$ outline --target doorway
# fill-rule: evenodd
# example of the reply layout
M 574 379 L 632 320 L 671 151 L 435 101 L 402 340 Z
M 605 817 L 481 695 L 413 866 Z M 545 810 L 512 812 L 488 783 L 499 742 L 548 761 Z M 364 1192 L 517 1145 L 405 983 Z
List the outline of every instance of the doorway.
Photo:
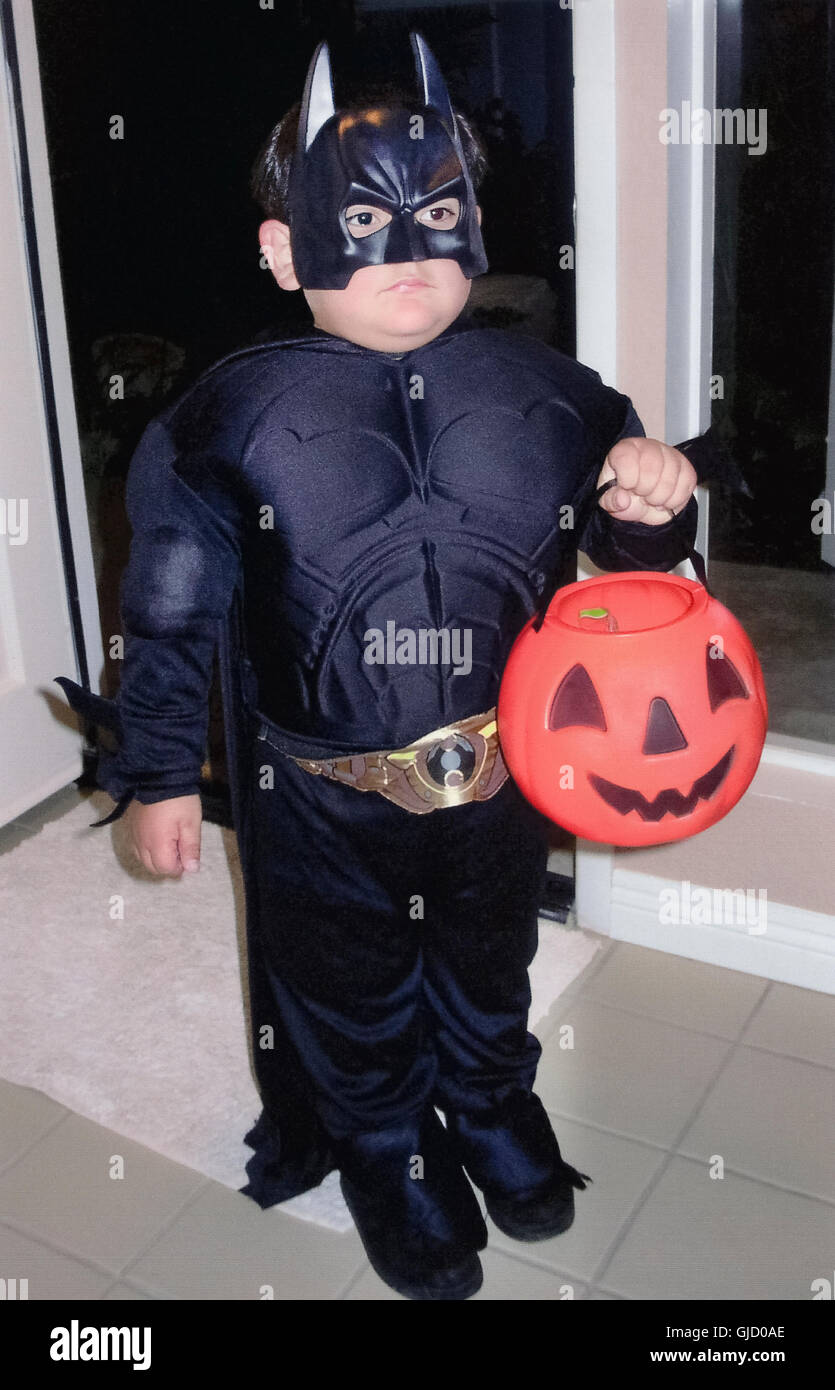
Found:
M 711 575 L 718 596 L 738 615 L 755 644 L 764 669 L 772 732 L 835 745 L 835 562 L 833 527 L 835 477 L 826 453 L 832 406 L 833 251 L 835 146 L 832 116 L 834 5 L 828 0 L 762 5 L 751 0 L 721 0 L 718 6 L 717 106 L 753 115 L 758 142 L 726 142 L 716 147 L 716 250 L 714 292 L 713 421 L 744 474 L 749 495 L 719 488 L 711 496 Z

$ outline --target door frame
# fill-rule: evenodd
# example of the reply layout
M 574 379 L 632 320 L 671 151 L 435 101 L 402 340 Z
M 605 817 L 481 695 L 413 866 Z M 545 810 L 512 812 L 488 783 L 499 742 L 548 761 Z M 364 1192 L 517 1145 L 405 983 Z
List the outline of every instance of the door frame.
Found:
M 104 664 L 101 629 L 63 297 L 32 0 L 0 0 L 7 69 L 12 81 L 6 92 L 11 107 L 19 192 L 40 365 L 45 423 L 48 430 L 59 524 L 68 587 L 67 600 L 73 621 L 77 679 L 89 679 L 92 688 L 99 693 Z
M 658 272 L 648 291 L 653 301 L 641 311 L 656 321 L 649 356 L 662 394 L 647 415 L 640 398 L 636 403 L 650 433 L 674 442 L 697 436 L 710 425 L 710 398 L 715 160 L 713 145 L 676 144 L 636 150 L 623 116 L 636 120 L 643 139 L 649 141 L 653 122 L 660 132 L 663 106 L 681 112 L 683 100 L 713 110 L 716 86 L 716 0 L 631 0 L 628 18 L 613 0 L 575 0 L 573 14 L 576 228 L 577 359 L 597 369 L 606 383 L 628 392 L 633 379 L 653 390 L 644 368 L 647 351 L 629 316 L 635 313 L 629 278 L 647 261 L 635 239 L 650 195 L 654 208 Z M 611 936 L 613 848 L 578 839 L 575 864 L 576 904 L 578 924 Z M 697 550 L 708 556 L 708 496 L 700 487 Z M 583 556 L 577 569 L 580 577 L 596 572 Z M 658 244 L 658 220 L 663 222 L 663 247 Z M 694 574 L 687 561 L 678 572 Z M 648 81 L 640 86 L 643 61 Z

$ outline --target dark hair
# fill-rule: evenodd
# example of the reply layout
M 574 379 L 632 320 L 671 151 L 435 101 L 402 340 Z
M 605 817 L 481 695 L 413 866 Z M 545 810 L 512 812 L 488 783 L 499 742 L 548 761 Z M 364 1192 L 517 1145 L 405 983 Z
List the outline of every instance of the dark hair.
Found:
M 250 182 L 251 195 L 267 217 L 288 223 L 288 190 L 291 165 L 295 152 L 301 104 L 298 100 L 284 115 L 271 132 L 253 165 Z M 351 99 L 350 103 L 337 108 L 337 114 L 356 112 L 379 104 L 414 111 L 417 103 L 404 89 L 390 84 L 379 84 L 372 87 L 365 87 Z M 486 152 L 474 127 L 464 114 L 454 109 L 462 146 L 474 191 L 478 189 L 487 170 Z

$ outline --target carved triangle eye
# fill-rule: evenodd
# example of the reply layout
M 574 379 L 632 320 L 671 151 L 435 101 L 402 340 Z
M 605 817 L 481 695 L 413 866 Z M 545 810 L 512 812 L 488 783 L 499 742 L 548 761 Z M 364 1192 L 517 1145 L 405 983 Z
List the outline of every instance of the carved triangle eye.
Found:
M 571 725 L 595 728 L 605 731 L 607 727 L 601 703 L 589 674 L 583 665 L 577 664 L 567 672 L 556 692 L 549 715 L 548 727 L 552 732 Z
M 650 704 L 642 752 L 646 755 L 659 754 L 682 750 L 688 747 L 687 741 L 667 701 L 660 697 L 655 697 Z
M 726 701 L 737 698 L 749 699 L 749 693 L 739 674 L 727 655 L 711 656 L 713 648 L 709 644 L 706 650 L 707 682 L 711 711 L 715 712 Z

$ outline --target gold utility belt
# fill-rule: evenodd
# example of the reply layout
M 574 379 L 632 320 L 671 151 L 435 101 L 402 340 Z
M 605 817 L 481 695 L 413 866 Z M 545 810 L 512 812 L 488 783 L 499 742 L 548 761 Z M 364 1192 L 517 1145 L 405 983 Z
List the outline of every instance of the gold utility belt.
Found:
M 403 748 L 317 760 L 292 757 L 298 766 L 315 775 L 321 775 L 363 791 L 375 791 L 410 812 L 424 814 L 436 809 L 490 799 L 509 777 L 499 748 L 495 707 L 487 712 L 435 730 Z

